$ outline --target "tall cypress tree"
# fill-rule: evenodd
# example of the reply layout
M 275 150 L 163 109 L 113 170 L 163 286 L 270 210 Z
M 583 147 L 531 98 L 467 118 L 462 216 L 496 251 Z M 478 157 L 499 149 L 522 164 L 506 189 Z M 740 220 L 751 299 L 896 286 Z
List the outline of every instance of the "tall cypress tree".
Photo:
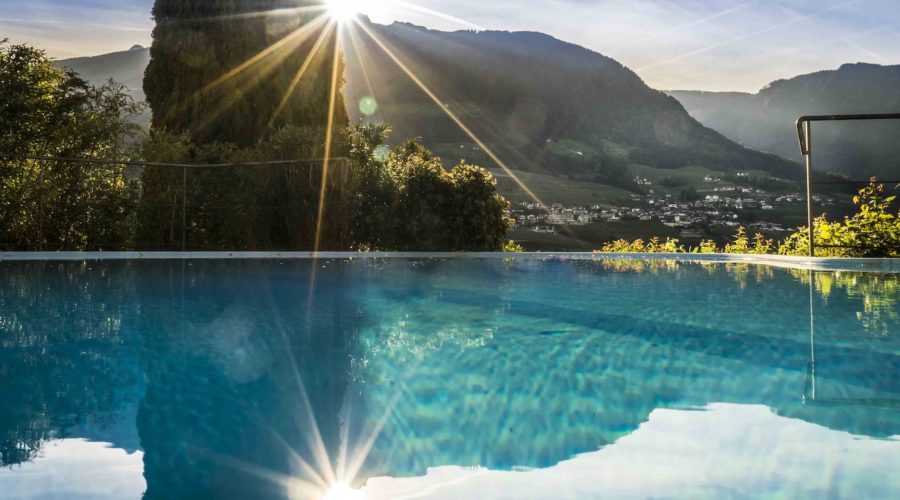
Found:
M 144 149 L 146 158 L 166 162 L 216 163 L 323 158 L 335 60 L 339 74 L 343 75 L 343 59 L 334 55 L 338 37 L 325 21 L 324 10 L 304 11 L 296 8 L 323 4 L 317 0 L 156 0 L 153 10 L 156 26 L 144 87 L 153 115 L 153 126 L 155 133 Z M 321 232 L 321 248 L 346 249 L 347 222 L 341 196 L 348 192 L 330 182 L 325 200 L 318 199 L 324 171 L 321 165 L 304 163 L 295 165 L 209 169 L 186 172 L 153 166 L 143 170 L 140 243 L 148 248 L 178 248 L 230 250 L 311 249 L 318 233 L 317 214 L 320 202 L 328 208 Z M 345 105 L 338 92 L 335 108 L 332 156 L 346 155 L 339 131 L 349 125 Z M 298 85 L 290 91 L 294 80 L 310 54 L 315 54 Z M 188 134 L 191 143 L 186 143 L 181 134 Z
M 145 75 L 144 89 L 153 114 L 153 128 L 176 133 L 188 133 L 197 143 L 228 142 L 246 146 L 268 137 L 269 133 L 285 125 L 307 126 L 324 131 L 328 110 L 336 37 L 332 33 L 322 45 L 300 84 L 277 117 L 273 118 L 292 81 L 324 29 L 324 24 L 303 36 L 292 36 L 296 31 L 313 22 L 322 12 L 272 12 L 276 9 L 288 9 L 322 3 L 307 0 L 156 0 L 153 10 L 155 25 L 150 63 Z M 245 70 L 210 88 L 218 79 L 286 37 L 289 41 Z M 339 93 L 336 105 L 335 127 L 345 127 L 348 123 L 346 108 Z M 343 62 L 339 58 L 339 72 L 343 75 Z

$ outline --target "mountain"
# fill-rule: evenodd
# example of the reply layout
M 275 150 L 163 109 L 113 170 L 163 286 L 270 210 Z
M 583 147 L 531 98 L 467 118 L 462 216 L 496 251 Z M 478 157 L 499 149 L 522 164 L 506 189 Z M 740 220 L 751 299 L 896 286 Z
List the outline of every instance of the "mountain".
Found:
M 127 87 L 130 95 L 137 101 L 144 101 L 143 84 L 144 72 L 150 60 L 149 49 L 136 44 L 130 50 L 92 57 L 83 57 L 57 61 L 58 66 L 70 69 L 78 73 L 82 78 L 95 85 L 101 85 L 111 78 Z
M 621 176 L 624 166 L 636 164 L 666 169 L 699 166 L 718 171 L 762 170 L 783 177 L 799 178 L 802 170 L 793 162 L 742 147 L 693 119 L 676 99 L 648 87 L 636 74 L 611 58 L 543 34 L 530 32 L 468 31 L 440 32 L 405 23 L 395 23 L 389 26 L 366 25 L 440 99 L 443 106 L 457 115 L 512 168 L 579 179 L 602 181 Z M 345 51 L 347 68 L 346 101 L 357 119 L 363 115 L 354 103 L 372 104 L 366 97 L 375 97 L 379 110 L 368 119 L 383 120 L 393 126 L 395 139 L 416 136 L 450 162 L 463 158 L 489 167 L 492 163 L 456 124 L 432 101 L 364 31 L 352 37 Z
M 900 113 L 900 66 L 885 66 L 858 63 L 845 65 L 836 70 L 824 71 L 773 82 L 756 94 L 674 91 L 669 93 L 679 100 L 694 118 L 731 139 L 752 148 L 770 152 L 791 160 L 801 160 L 795 122 L 801 115 L 888 113 Z M 865 178 L 872 175 L 895 179 L 900 175 L 900 122 L 814 123 L 813 130 L 813 145 L 816 170 L 837 172 L 856 178 Z
M 797 164 L 741 146 L 694 120 L 674 97 L 648 87 L 636 74 L 611 58 L 540 33 L 527 32 L 471 31 L 441 32 L 401 22 L 386 26 L 367 23 L 367 27 L 421 79 L 463 122 L 513 169 L 609 184 L 625 184 L 635 168 L 645 166 L 664 170 L 692 166 L 719 172 L 764 171 L 780 177 L 799 179 L 803 172 Z M 492 168 L 493 162 L 363 31 L 357 30 L 345 48 L 346 84 L 343 90 L 352 118 L 363 119 L 358 103 L 371 96 L 377 101 L 377 112 L 366 119 L 387 121 L 393 128 L 395 141 L 416 136 L 450 163 L 463 159 Z M 150 51 L 138 46 L 125 52 L 59 61 L 59 65 L 74 70 L 93 83 L 101 84 L 111 77 L 127 86 L 136 100 L 143 100 L 142 82 Z
M 112 79 L 126 87 L 130 96 L 137 102 L 144 102 L 143 82 L 144 72 L 149 63 L 150 57 L 149 49 L 136 44 L 130 50 L 91 57 L 76 58 L 57 61 L 57 66 L 74 71 L 93 85 L 101 85 Z M 135 122 L 143 126 L 149 127 L 150 113 L 148 109 L 134 118 Z

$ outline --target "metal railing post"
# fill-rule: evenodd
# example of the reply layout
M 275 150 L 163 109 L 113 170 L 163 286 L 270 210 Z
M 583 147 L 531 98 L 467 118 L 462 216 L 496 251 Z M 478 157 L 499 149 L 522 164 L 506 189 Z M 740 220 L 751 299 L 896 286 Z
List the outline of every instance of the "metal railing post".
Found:
M 815 257 L 813 202 L 813 195 L 812 191 L 813 185 L 812 136 L 811 128 L 813 122 L 860 121 L 900 120 L 900 113 L 891 113 L 887 114 L 871 114 L 837 115 L 803 116 L 798 119 L 796 124 L 799 138 L 801 152 L 804 156 L 806 161 L 807 192 L 808 230 L 810 257 Z M 850 181 L 844 183 L 857 183 Z
M 183 190 L 182 195 L 182 252 L 186 252 L 186 220 L 187 198 L 187 167 L 183 166 L 182 186 Z
M 815 257 L 815 239 L 813 193 L 813 179 L 812 148 L 812 122 L 806 120 L 804 129 L 805 145 L 805 149 L 804 153 L 806 162 L 806 169 L 807 211 L 809 250 L 809 257 Z
M 44 168 L 41 162 L 35 162 L 39 169 L 38 175 L 39 199 L 39 209 L 38 242 L 38 250 L 39 252 L 43 251 L 43 225 L 44 213 L 45 199 L 44 172 Z

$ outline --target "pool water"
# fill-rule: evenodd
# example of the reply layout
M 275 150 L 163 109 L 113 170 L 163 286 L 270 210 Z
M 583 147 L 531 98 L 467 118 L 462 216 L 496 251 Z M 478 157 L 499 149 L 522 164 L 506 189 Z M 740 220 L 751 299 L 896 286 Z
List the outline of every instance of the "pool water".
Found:
M 900 275 L 801 271 L 750 265 L 590 259 L 435 259 L 29 262 L 0 262 L 0 497 L 5 498 L 422 498 L 731 498 L 762 497 L 897 498 L 900 487 Z

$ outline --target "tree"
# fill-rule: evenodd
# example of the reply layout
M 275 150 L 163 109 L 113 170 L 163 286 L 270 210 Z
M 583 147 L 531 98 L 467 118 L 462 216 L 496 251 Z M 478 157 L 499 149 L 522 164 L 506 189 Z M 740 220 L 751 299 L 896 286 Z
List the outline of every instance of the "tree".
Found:
M 285 250 L 312 249 L 315 243 L 323 169 L 321 160 L 299 161 L 296 151 L 302 151 L 314 158 L 322 158 L 324 144 L 315 144 L 313 127 L 286 126 L 253 147 L 242 148 L 226 143 L 196 144 L 186 135 L 155 131 L 144 145 L 143 156 L 162 163 L 191 164 L 197 168 L 147 167 L 142 174 L 142 204 L 139 214 L 138 240 L 147 248 L 163 249 L 220 250 Z M 356 175 L 349 171 L 346 160 L 338 159 L 330 162 L 326 187 L 320 250 L 345 250 L 351 247 L 351 207 L 356 189 Z M 204 167 L 204 163 L 230 165 Z M 279 162 L 260 166 L 258 162 Z
M 681 201 L 692 202 L 702 199 L 695 186 L 689 186 L 682 189 L 680 193 L 679 197 Z
M 384 143 L 388 129 L 380 124 L 354 128 L 350 134 L 353 173 L 357 179 L 362 179 L 354 208 L 354 241 L 361 248 L 400 251 L 497 251 L 503 248 L 508 221 L 506 214 L 509 208 L 508 201 L 497 193 L 497 185 L 492 175 L 483 168 L 462 163 L 449 171 L 445 170 L 442 161 L 416 140 L 410 140 L 388 151 Z
M 100 87 L 91 86 L 72 72 L 56 68 L 44 52 L 25 45 L 10 45 L 0 41 L 0 153 L 18 156 L 76 158 L 124 158 L 128 156 L 127 142 L 139 132 L 128 119 L 140 110 L 120 85 L 112 81 Z M 0 243 L 19 249 L 40 249 L 71 250 L 119 248 L 129 240 L 129 218 L 133 212 L 136 193 L 122 166 L 75 162 L 9 159 L 0 161 Z
M 151 60 L 145 74 L 144 89 L 153 112 L 153 128 L 178 134 L 187 133 L 197 143 L 224 142 L 251 147 L 285 125 L 312 126 L 319 129 L 323 143 L 330 99 L 337 30 L 328 28 L 323 18 L 297 9 L 307 4 L 317 6 L 320 2 L 293 0 L 156 0 L 152 13 L 156 23 L 151 50 Z M 292 83 L 320 36 L 325 37 L 299 84 L 293 89 Z M 335 107 L 335 130 L 348 126 L 346 110 L 339 92 Z M 343 74 L 343 61 L 338 57 L 338 76 Z M 242 65 L 262 55 L 239 71 Z M 279 8 L 285 10 L 265 14 Z
M 452 185 L 451 200 L 448 212 L 445 216 L 448 220 L 447 234 L 451 239 L 449 248 L 456 251 L 497 251 L 503 248 L 506 242 L 506 231 L 511 223 L 506 214 L 510 207 L 508 201 L 497 193 L 497 183 L 488 171 L 480 167 L 462 162 L 449 172 Z
M 628 177 L 628 168 L 626 159 L 613 154 L 602 155 L 595 155 L 592 159 L 593 169 L 596 173 L 596 182 L 608 184 L 614 186 L 626 186 Z
M 143 83 L 153 114 L 152 141 L 143 149 L 147 160 L 195 164 L 293 161 L 297 164 L 192 169 L 187 173 L 162 167 L 147 169 L 143 176 L 145 210 L 141 213 L 140 235 L 149 247 L 238 250 L 279 249 L 312 249 L 316 240 L 321 189 L 325 170 L 322 163 L 307 160 L 324 158 L 326 142 L 331 138 L 331 159 L 347 154 L 342 132 L 348 125 L 347 113 L 339 89 L 342 84 L 343 62 L 337 51 L 337 33 L 321 11 L 312 14 L 300 7 L 322 4 L 318 2 L 293 0 L 156 0 L 152 13 L 156 22 L 150 62 Z M 349 247 L 350 221 L 343 196 L 349 193 L 351 178 L 339 175 L 346 164 L 339 159 L 331 162 L 325 192 L 320 249 L 340 250 Z M 327 130 L 331 112 L 332 131 Z
M 352 204 L 352 237 L 357 248 L 365 250 L 386 248 L 391 237 L 384 231 L 388 226 L 391 208 L 396 200 L 395 183 L 384 165 L 391 150 L 385 143 L 391 130 L 386 124 L 378 123 L 346 129 L 349 158 L 357 182 Z

